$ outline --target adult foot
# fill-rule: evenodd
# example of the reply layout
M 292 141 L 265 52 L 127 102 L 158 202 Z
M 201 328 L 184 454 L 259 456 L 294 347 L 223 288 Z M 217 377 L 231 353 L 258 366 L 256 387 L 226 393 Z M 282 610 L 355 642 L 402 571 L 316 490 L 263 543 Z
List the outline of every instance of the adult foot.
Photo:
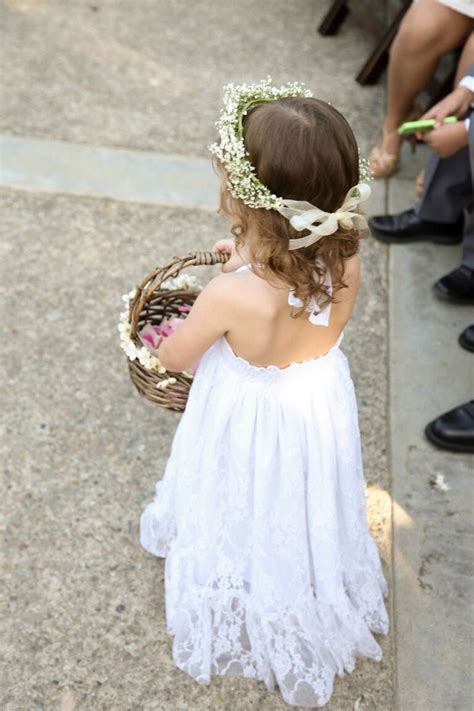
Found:
M 368 160 L 370 169 L 374 178 L 383 178 L 391 176 L 398 169 L 399 158 L 401 143 L 401 139 L 396 130 L 392 131 L 388 131 L 384 129 L 382 139 L 379 145 L 374 147 L 370 152 Z
M 438 298 L 459 304 L 474 304 L 474 270 L 465 265 L 462 265 L 438 280 L 433 287 L 435 293 Z
M 382 138 L 378 145 L 370 151 L 368 160 L 370 168 L 375 178 L 383 178 L 391 176 L 398 168 L 401 146 L 404 138 L 398 134 L 398 124 L 389 123 L 389 125 L 385 124 L 383 128 Z M 416 101 L 405 117 L 400 123 L 417 119 L 423 113 L 420 107 Z
M 460 335 L 458 339 L 459 344 L 467 351 L 474 352 L 474 323 L 465 329 Z
M 462 241 L 463 223 L 462 217 L 458 222 L 446 224 L 421 220 L 412 208 L 396 215 L 388 215 L 374 216 L 369 219 L 369 225 L 376 239 L 388 243 L 406 243 L 418 241 L 428 241 L 443 244 L 456 244 Z
M 434 444 L 440 448 L 458 452 L 474 453 L 474 399 L 440 416 L 426 426 L 425 431 L 426 437 Z

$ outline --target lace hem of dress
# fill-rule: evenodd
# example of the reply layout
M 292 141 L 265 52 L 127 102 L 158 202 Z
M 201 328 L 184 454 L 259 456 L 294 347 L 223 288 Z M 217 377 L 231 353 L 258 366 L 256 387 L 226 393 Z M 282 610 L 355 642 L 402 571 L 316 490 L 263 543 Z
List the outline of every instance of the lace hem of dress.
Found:
M 222 575 L 208 584 L 190 584 L 188 572 L 193 569 L 193 561 L 186 551 L 174 548 L 176 532 L 169 511 L 165 516 L 166 502 L 156 499 L 143 513 L 141 525 L 141 544 L 151 553 L 165 558 L 167 632 L 173 636 L 173 658 L 176 666 L 200 683 L 209 684 L 213 675 L 238 675 L 263 681 L 269 690 L 278 687 L 286 703 L 308 707 L 325 705 L 331 697 L 335 677 L 354 671 L 357 656 L 379 661 L 383 653 L 372 633 L 384 634 L 388 632 L 388 618 L 383 599 L 387 594 L 387 584 L 379 567 L 376 547 L 369 544 L 354 563 L 354 570 L 348 570 L 342 575 L 343 585 L 334 603 L 323 600 L 312 586 L 296 595 L 290 606 L 280 605 L 272 594 L 261 589 L 252 592 L 249 583 L 236 574 Z
M 387 634 L 388 624 L 381 589 L 348 590 L 347 601 L 338 605 L 323 604 L 313 595 L 305 604 L 286 609 L 277 610 L 265 607 L 261 598 L 255 606 L 251 596 L 242 590 L 192 586 L 179 600 L 174 600 L 172 591 L 167 591 L 167 632 L 173 636 L 173 657 L 176 665 L 200 683 L 209 684 L 213 675 L 238 675 L 263 681 L 270 691 L 278 686 L 284 700 L 289 704 L 309 707 L 322 706 L 328 702 L 332 694 L 334 679 L 354 670 L 357 657 L 365 657 L 379 662 L 383 652 L 372 633 Z

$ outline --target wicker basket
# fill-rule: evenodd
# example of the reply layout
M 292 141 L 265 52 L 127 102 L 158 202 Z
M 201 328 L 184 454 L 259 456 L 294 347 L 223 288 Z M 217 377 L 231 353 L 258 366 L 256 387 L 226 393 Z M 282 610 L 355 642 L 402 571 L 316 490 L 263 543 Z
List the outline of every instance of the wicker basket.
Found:
M 205 252 L 191 252 L 182 257 L 175 257 L 151 273 L 137 286 L 135 294 L 129 303 L 130 335 L 135 345 L 141 346 L 138 334 L 145 324 L 159 325 L 164 319 L 176 316 L 182 316 L 179 307 L 193 304 L 200 291 L 187 289 L 173 290 L 160 288 L 164 282 L 179 275 L 182 270 L 196 266 L 209 266 L 225 263 L 229 257 L 227 253 Z M 192 374 L 171 372 L 159 373 L 156 369 L 148 370 L 137 360 L 128 360 L 130 376 L 139 393 L 151 402 L 164 408 L 176 411 L 184 411 L 193 378 Z M 157 388 L 159 383 L 172 378 L 177 381 L 162 389 Z

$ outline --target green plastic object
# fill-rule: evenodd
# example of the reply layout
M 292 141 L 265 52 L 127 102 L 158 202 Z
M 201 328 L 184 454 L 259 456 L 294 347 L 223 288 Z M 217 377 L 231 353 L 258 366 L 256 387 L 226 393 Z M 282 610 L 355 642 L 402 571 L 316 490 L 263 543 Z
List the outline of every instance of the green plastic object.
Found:
M 398 134 L 403 136 L 412 134 L 418 132 L 426 132 L 432 130 L 434 127 L 436 122 L 435 119 L 429 119 L 427 120 L 411 121 L 403 123 L 398 129 Z M 457 122 L 457 116 L 448 116 L 444 118 L 444 123 L 453 123 Z

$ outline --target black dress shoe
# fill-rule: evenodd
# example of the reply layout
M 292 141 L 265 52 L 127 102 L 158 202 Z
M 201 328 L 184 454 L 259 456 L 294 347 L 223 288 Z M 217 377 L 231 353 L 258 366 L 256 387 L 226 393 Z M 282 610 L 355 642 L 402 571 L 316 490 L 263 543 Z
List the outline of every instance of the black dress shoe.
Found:
M 474 352 L 474 323 L 465 329 L 460 335 L 458 339 L 459 344 L 465 349 L 471 352 Z
M 447 275 L 439 279 L 433 286 L 435 293 L 439 298 L 460 304 L 474 304 L 474 270 L 462 264 L 460 267 L 454 270 Z
M 474 399 L 442 415 L 427 425 L 425 429 L 425 435 L 432 443 L 441 448 L 457 452 L 474 453 Z
M 410 209 L 396 215 L 374 216 L 369 219 L 369 225 L 377 240 L 388 243 L 406 243 L 418 241 L 429 241 L 441 244 L 456 244 L 462 242 L 463 226 L 463 221 L 462 217 L 458 222 L 446 224 L 426 221 L 419 218 L 414 210 Z

